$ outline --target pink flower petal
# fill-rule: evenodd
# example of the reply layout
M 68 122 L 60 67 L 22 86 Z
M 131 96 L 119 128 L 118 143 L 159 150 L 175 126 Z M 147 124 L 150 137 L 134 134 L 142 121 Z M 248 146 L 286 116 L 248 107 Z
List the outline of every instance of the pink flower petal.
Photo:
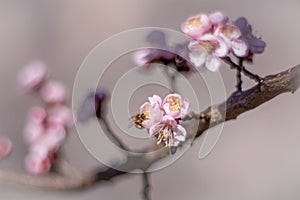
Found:
M 63 103 L 67 101 L 68 95 L 67 89 L 64 84 L 61 83 L 57 81 L 50 81 L 42 88 L 41 93 L 41 97 L 46 103 L 53 104 Z
M 20 85 L 24 90 L 26 92 L 31 92 L 36 89 L 40 87 L 40 85 L 44 82 L 47 77 L 47 68 L 45 64 L 43 62 L 39 61 L 33 61 L 24 67 L 20 72 L 18 76 L 18 80 Z
M 25 167 L 26 171 L 32 174 L 40 175 L 41 174 L 45 174 L 49 171 L 51 167 L 51 163 L 49 158 L 47 157 L 44 158 L 39 156 L 40 155 L 33 154 L 29 154 L 25 159 Z
M 203 14 L 198 14 L 200 15 L 193 16 L 187 19 L 185 23 L 182 24 L 181 28 L 184 33 L 194 39 L 196 39 L 200 37 L 211 29 L 211 24 L 209 19 L 207 15 Z
M 11 140 L 5 137 L 1 137 L 0 140 L 0 158 L 2 158 L 8 156 L 11 152 L 12 148 L 12 144 Z

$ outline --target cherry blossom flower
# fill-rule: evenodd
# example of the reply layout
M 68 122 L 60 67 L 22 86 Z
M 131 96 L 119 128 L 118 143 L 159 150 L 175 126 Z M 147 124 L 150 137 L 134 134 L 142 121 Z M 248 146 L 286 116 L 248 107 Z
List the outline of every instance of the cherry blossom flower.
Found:
M 256 54 L 258 54 L 263 53 L 265 48 L 266 44 L 264 41 L 259 38 L 255 37 L 252 33 L 252 28 L 250 24 L 248 24 L 248 22 L 246 18 L 242 17 L 240 17 L 233 23 L 237 26 L 238 26 L 242 34 L 241 35 L 241 39 L 245 41 L 246 42 L 251 53 Z
M 0 159 L 7 156 L 11 153 L 12 148 L 12 144 L 11 140 L 5 137 L 0 137 Z
M 143 116 L 142 126 L 145 128 L 149 128 L 155 124 L 160 122 L 161 121 L 163 116 L 163 112 L 161 108 L 162 100 L 158 95 L 153 95 L 153 97 L 149 97 L 149 102 L 145 102 L 140 108 L 140 115 Z
M 214 32 L 215 35 L 218 36 L 224 40 L 227 45 L 233 52 L 236 56 L 241 57 L 245 57 L 248 53 L 248 47 L 246 43 L 242 40 L 240 39 L 241 35 L 242 35 L 240 30 L 239 27 L 231 23 L 225 23 L 227 24 L 222 24 L 218 26 Z
M 220 38 L 214 35 L 210 34 L 206 34 L 197 41 L 191 41 L 189 46 L 191 53 L 190 51 L 189 57 L 191 61 L 196 67 L 200 67 L 204 66 L 209 70 L 214 72 L 217 71 L 221 63 L 220 57 L 225 57 L 228 53 L 229 50 L 225 42 Z
M 200 15 L 193 16 L 189 18 L 182 24 L 181 28 L 184 33 L 194 39 L 197 39 L 201 37 L 204 33 L 209 32 L 212 26 L 209 17 L 205 14 L 198 14 Z
M 161 122 L 154 125 L 149 129 L 149 132 L 150 136 L 154 136 L 157 140 L 157 144 L 160 144 L 161 142 L 165 143 L 166 147 L 175 147 L 179 145 L 179 143 L 185 141 L 186 137 L 186 132 L 185 128 L 178 124 L 176 120 L 170 116 L 169 115 L 165 115 L 162 119 L 162 121 Z
M 44 101 L 49 104 L 55 104 L 62 103 L 66 102 L 68 96 L 66 87 L 65 86 L 65 85 L 60 82 L 56 81 L 49 81 L 46 85 L 42 87 L 41 92 L 41 97 L 43 100 Z
M 43 62 L 39 61 L 33 61 L 24 67 L 20 72 L 18 76 L 18 80 L 20 85 L 25 92 L 31 92 L 36 89 L 38 89 L 45 80 L 47 77 L 47 71 L 48 71 L 46 66 Z
M 166 96 L 163 102 L 163 107 L 166 114 L 174 118 L 174 119 L 183 118 L 189 113 L 190 105 L 188 99 L 184 99 L 178 94 L 170 94 Z
M 210 21 L 210 22 L 214 27 L 219 25 L 224 24 L 228 21 L 228 17 L 223 15 L 221 12 L 217 11 L 216 12 L 210 13 L 208 16 L 208 17 Z

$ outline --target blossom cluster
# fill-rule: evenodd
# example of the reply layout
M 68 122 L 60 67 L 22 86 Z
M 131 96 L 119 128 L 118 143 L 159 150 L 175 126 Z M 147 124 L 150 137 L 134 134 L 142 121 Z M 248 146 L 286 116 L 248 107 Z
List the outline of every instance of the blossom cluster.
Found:
M 190 108 L 190 104 L 187 98 L 183 98 L 178 94 L 169 94 L 162 100 L 158 95 L 154 95 L 148 98 L 149 101 L 145 102 L 140 108 L 139 114 L 134 117 L 133 120 L 137 128 L 148 128 L 150 136 L 154 136 L 157 140 L 157 144 L 160 144 L 162 142 L 168 147 L 174 146 L 178 146 L 180 142 L 185 141 L 186 135 L 187 134 L 185 129 L 183 126 L 179 125 L 179 121 L 185 117 L 189 112 Z
M 23 68 L 20 72 L 18 78 L 20 85 L 25 93 L 37 93 L 46 107 L 38 106 L 33 106 L 28 113 L 26 124 L 23 131 L 23 135 L 26 142 L 29 146 L 29 152 L 25 159 L 25 168 L 29 173 L 36 174 L 44 174 L 49 171 L 56 160 L 56 155 L 60 147 L 63 143 L 66 137 L 66 128 L 73 125 L 72 111 L 65 104 L 68 99 L 68 92 L 66 86 L 61 82 L 53 80 L 48 80 L 48 70 L 45 64 L 39 61 L 34 61 Z
M 148 43 L 156 47 L 154 48 L 148 48 L 140 49 L 134 52 L 133 57 L 133 61 L 136 66 L 148 66 L 153 63 L 161 63 L 169 65 L 172 63 L 176 70 L 180 72 L 186 72 L 193 71 L 194 69 L 193 65 L 187 60 L 189 52 L 188 46 L 188 42 L 180 43 L 173 45 L 168 45 L 166 39 L 166 34 L 161 31 L 156 30 L 150 33 L 146 39 Z
M 189 44 L 190 53 L 189 54 L 190 61 L 197 67 L 205 66 L 209 71 L 217 71 L 221 63 L 221 58 L 228 56 L 232 53 L 235 57 L 248 59 L 251 61 L 253 54 L 263 53 L 266 43 L 253 35 L 251 25 L 249 25 L 246 19 L 242 17 L 237 19 L 236 21 L 232 21 L 226 16 L 224 16 L 220 11 L 208 14 L 200 14 L 190 17 L 183 23 L 181 28 L 184 33 L 192 39 Z

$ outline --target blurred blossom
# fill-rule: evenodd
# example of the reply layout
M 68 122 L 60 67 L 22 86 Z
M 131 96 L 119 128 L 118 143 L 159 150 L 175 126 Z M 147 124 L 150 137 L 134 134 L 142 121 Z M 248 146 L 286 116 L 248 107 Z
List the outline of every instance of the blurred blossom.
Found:
M 30 92 L 36 89 L 38 89 L 45 80 L 47 77 L 47 68 L 45 64 L 43 62 L 39 61 L 33 61 L 27 65 L 22 69 L 21 70 L 18 76 L 18 80 L 20 85 L 25 92 Z
M 147 36 L 146 41 L 150 43 L 152 45 L 159 48 L 166 48 L 167 46 L 166 38 L 165 33 L 161 31 L 156 30 L 152 32 Z
M 11 140 L 5 137 L 0 137 L 0 159 L 7 156 L 11 153 L 12 149 L 12 144 Z
M 227 16 L 224 16 L 221 12 L 217 11 L 216 12 L 210 13 L 208 16 L 208 17 L 210 21 L 213 26 L 213 28 L 219 25 L 224 24 L 229 20 Z
M 41 96 L 42 100 L 49 104 L 56 104 L 63 103 L 67 101 L 68 95 L 67 89 L 63 83 L 56 81 L 49 81 L 48 83 L 41 88 Z
M 67 127 L 73 126 L 74 122 L 71 109 L 66 106 L 62 105 L 56 105 L 48 110 L 47 125 L 59 125 Z
M 41 157 L 45 157 L 47 155 L 51 152 L 56 152 L 61 145 L 62 145 L 66 135 L 65 129 L 61 126 L 52 126 L 54 127 L 50 127 L 46 130 L 45 134 L 40 137 L 35 143 L 30 146 L 30 152 L 41 156 Z
M 27 155 L 27 156 L 25 159 L 25 167 L 26 171 L 32 174 L 38 175 L 48 173 L 51 167 L 51 161 L 49 157 L 48 156 L 44 157 L 41 157 L 40 155 L 32 153 L 32 154 Z
M 259 38 L 255 37 L 252 32 L 252 28 L 250 24 L 248 24 L 248 22 L 246 18 L 242 17 L 240 17 L 233 23 L 237 26 L 238 26 L 241 31 L 242 34 L 241 39 L 245 41 L 246 42 L 251 53 L 256 54 L 258 54 L 263 53 L 265 48 L 266 44 L 264 41 Z
M 32 144 L 36 142 L 44 133 L 45 132 L 45 128 L 43 124 L 40 124 L 29 122 L 28 121 L 23 130 L 23 135 L 24 139 L 27 144 Z
M 99 89 L 95 92 L 97 93 L 90 93 L 84 100 L 80 109 L 78 113 L 78 120 L 83 123 L 94 117 L 101 118 L 101 115 L 103 111 L 103 103 L 107 96 L 107 93 L 103 90 Z
M 161 122 L 154 125 L 149 129 L 149 132 L 150 136 L 154 136 L 157 140 L 157 144 L 160 144 L 161 142 L 165 143 L 166 147 L 175 147 L 179 145 L 179 143 L 185 141 L 186 137 L 186 131 L 184 127 L 178 124 L 176 120 L 170 116 L 169 115 L 165 115 L 162 119 L 162 121 Z
M 33 107 L 29 110 L 28 117 L 28 121 L 29 121 L 36 124 L 42 124 L 44 121 L 47 115 L 47 114 L 44 108 L 43 108 L 39 106 L 35 106 Z

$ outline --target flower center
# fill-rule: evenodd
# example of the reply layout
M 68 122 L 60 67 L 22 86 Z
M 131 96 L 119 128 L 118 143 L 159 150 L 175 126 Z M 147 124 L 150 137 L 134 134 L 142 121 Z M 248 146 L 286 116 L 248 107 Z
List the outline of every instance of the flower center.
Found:
M 215 41 L 209 40 L 202 40 L 200 41 L 199 42 L 199 43 L 202 49 L 203 49 L 209 54 L 213 53 L 217 47 L 217 43 Z
M 240 31 L 238 27 L 232 24 L 227 24 L 221 27 L 221 31 L 225 37 L 230 38 L 237 38 L 241 35 Z
M 170 105 L 170 109 L 173 111 L 180 111 L 181 109 L 180 103 L 180 99 L 175 97 L 169 97 L 168 96 L 167 101 Z
M 174 135 L 172 130 L 170 126 L 168 125 L 165 126 L 158 131 L 156 135 L 157 135 L 157 144 L 161 144 L 159 143 L 164 142 L 167 148 L 168 147 L 169 147 L 174 144 Z
M 199 15 L 198 17 L 194 17 L 189 20 L 185 26 L 186 29 L 191 29 L 195 27 L 200 27 L 201 25 L 201 19 L 200 21 L 201 17 Z

